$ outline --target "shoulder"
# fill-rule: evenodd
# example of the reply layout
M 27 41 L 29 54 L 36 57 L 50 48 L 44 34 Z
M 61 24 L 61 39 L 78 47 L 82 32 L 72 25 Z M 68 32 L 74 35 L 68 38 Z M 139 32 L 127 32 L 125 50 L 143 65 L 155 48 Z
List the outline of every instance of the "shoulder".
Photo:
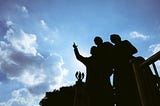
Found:
M 123 40 L 122 42 L 127 43 L 131 43 L 127 40 Z
M 107 41 L 107 42 L 102 43 L 105 45 L 113 45 L 113 44 Z
M 122 41 L 122 43 L 128 45 L 132 45 L 131 42 L 127 41 L 129 40 L 126 40 Z
M 109 47 L 113 47 L 113 44 L 109 42 L 104 42 L 103 44 L 106 48 L 106 46 Z

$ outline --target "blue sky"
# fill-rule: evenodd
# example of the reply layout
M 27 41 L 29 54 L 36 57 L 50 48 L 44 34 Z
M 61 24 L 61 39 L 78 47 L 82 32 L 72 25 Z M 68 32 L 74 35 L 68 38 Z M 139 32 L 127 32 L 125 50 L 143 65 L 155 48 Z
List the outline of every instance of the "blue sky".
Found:
M 66 86 L 73 85 L 76 80 L 73 74 L 77 71 L 85 72 L 85 67 L 75 59 L 72 46 L 73 42 L 76 42 L 82 55 L 86 56 L 90 56 L 89 51 L 91 46 L 94 45 L 93 40 L 96 35 L 101 36 L 104 41 L 109 41 L 110 34 L 116 33 L 122 36 L 122 40 L 126 39 L 132 42 L 132 44 L 138 49 L 138 53 L 134 56 L 142 56 L 147 59 L 148 57 L 160 50 L 160 13 L 159 0 L 0 0 L 0 90 L 0 106 L 38 106 L 40 101 L 47 91 L 52 91 L 53 89 L 57 89 L 62 86 Z M 158 69 L 160 68 L 160 63 L 156 62 Z

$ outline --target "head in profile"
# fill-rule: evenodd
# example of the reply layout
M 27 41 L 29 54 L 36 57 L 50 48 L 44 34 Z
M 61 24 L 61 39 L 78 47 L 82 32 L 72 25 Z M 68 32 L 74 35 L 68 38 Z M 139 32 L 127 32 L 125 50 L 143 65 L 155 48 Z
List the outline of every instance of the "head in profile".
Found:
M 110 39 L 112 43 L 117 44 L 121 42 L 121 37 L 117 34 L 112 34 L 111 36 L 110 34 Z
M 97 47 L 96 46 L 92 46 L 90 50 L 90 54 L 93 56 L 97 55 L 96 54 Z
M 98 46 L 102 44 L 103 42 L 102 38 L 98 36 L 97 35 L 94 39 L 94 43 Z

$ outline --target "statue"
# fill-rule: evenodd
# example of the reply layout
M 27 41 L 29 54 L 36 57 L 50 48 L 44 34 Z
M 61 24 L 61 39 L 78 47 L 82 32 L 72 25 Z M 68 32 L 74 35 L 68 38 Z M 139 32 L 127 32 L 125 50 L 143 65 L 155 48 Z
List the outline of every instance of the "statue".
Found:
M 75 76 L 77 79 L 77 83 L 81 83 L 84 77 L 84 73 L 82 73 L 79 71 L 78 70 L 75 74 Z

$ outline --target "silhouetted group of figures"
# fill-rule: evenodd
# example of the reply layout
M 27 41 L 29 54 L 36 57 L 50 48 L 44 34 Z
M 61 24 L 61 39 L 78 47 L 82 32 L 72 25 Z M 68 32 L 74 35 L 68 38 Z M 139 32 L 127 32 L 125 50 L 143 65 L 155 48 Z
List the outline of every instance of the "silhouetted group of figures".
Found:
M 90 52 L 91 56 L 87 57 L 82 56 L 79 52 L 78 47 L 75 43 L 73 45 L 74 51 L 76 58 L 86 66 L 86 81 L 82 82 L 83 77 L 84 79 L 84 74 L 80 72 L 76 72 L 75 76 L 78 80 L 75 86 L 64 88 L 69 91 L 68 92 L 59 94 L 61 93 L 58 92 L 63 92 L 62 87 L 60 91 L 49 92 L 45 94 L 48 95 L 53 96 L 50 98 L 52 98 L 50 103 L 54 103 L 52 99 L 59 100 L 56 98 L 63 98 L 64 102 L 59 102 L 59 106 L 61 106 L 60 104 L 74 106 L 142 106 L 135 77 L 135 74 L 132 67 L 132 63 L 131 62 L 137 57 L 133 56 L 133 55 L 138 52 L 136 48 L 127 40 L 121 40 L 121 37 L 117 34 L 111 34 L 110 37 L 111 42 L 108 41 L 104 42 L 101 37 L 97 36 L 94 39 L 95 46 L 91 46 Z M 111 81 L 110 79 L 111 75 L 113 75 L 113 84 L 112 86 Z M 50 106 L 48 105 L 43 105 L 46 103 L 43 101 L 41 101 L 41 105 L 44 106 Z M 150 70 L 149 75 L 151 75 L 152 74 Z M 58 96 L 54 96 L 52 95 L 57 95 Z M 68 105 L 66 104 L 69 103 Z
M 90 52 L 91 56 L 90 57 L 86 57 L 82 56 L 79 52 L 76 44 L 73 45 L 74 51 L 77 59 L 83 63 L 86 67 L 86 90 L 89 96 L 88 98 L 90 102 L 89 106 L 103 106 L 101 105 L 108 106 L 113 106 L 116 102 L 117 106 L 128 106 L 126 105 L 135 106 L 140 106 L 140 101 L 137 88 L 136 83 L 132 69 L 132 67 L 130 61 L 133 57 L 133 54 L 137 53 L 137 49 L 127 40 L 122 41 L 120 36 L 117 34 L 112 34 L 110 37 L 111 43 L 107 41 L 108 42 L 103 42 L 102 38 L 98 36 L 95 37 L 94 40 L 96 46 L 92 46 Z M 111 84 L 110 77 L 113 73 L 113 87 Z

